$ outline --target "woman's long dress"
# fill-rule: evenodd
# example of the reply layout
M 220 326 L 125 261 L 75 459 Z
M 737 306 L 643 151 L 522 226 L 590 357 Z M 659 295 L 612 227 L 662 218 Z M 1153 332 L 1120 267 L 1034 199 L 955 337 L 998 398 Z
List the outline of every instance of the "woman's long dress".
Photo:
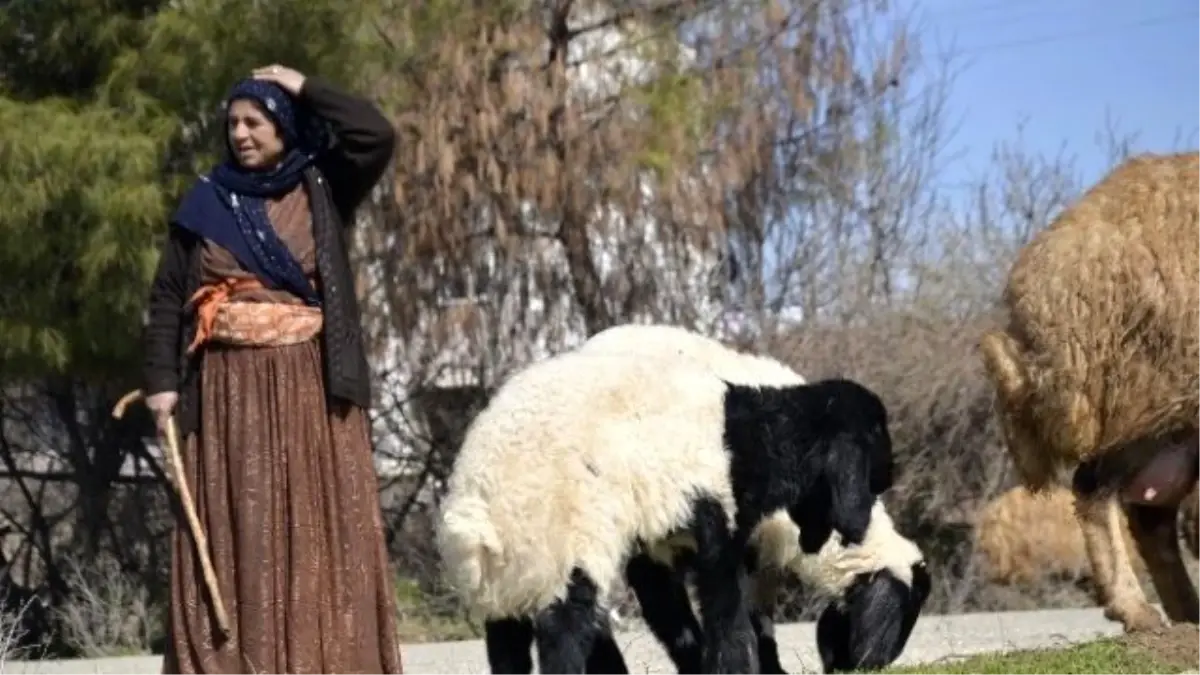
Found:
M 327 673 L 401 673 L 392 579 L 387 558 L 366 413 L 350 405 L 328 409 L 322 378 L 323 361 L 318 337 L 285 346 L 235 346 L 213 342 L 203 345 L 200 427 L 184 444 L 184 463 L 231 624 L 230 638 L 214 642 L 216 627 L 193 542 L 182 522 L 174 532 L 165 672 L 190 673 L 322 672 Z M 314 245 L 306 191 L 300 187 L 267 209 L 278 233 L 316 284 Z M 249 278 L 227 251 L 208 242 L 201 255 L 203 285 L 234 277 Z M 297 303 L 291 296 L 263 289 L 232 295 L 232 301 Z

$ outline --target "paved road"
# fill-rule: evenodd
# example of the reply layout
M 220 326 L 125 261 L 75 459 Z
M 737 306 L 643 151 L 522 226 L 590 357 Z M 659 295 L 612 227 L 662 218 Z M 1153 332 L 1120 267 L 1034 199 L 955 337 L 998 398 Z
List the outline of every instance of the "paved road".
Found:
M 1098 609 L 1050 610 L 923 617 L 918 623 L 899 663 L 917 663 L 985 651 L 1052 646 L 1120 633 L 1118 624 L 1105 620 Z M 406 673 L 487 673 L 486 660 L 482 641 L 413 644 L 402 649 Z M 161 660 L 157 657 L 127 657 L 111 659 L 44 662 L 11 662 L 3 665 L 4 673 L 159 673 Z M 820 673 L 820 662 L 815 650 L 814 629 L 811 622 L 776 626 L 784 668 L 793 673 Z M 659 646 L 647 632 L 631 631 L 617 636 L 631 671 L 635 673 L 675 673 Z

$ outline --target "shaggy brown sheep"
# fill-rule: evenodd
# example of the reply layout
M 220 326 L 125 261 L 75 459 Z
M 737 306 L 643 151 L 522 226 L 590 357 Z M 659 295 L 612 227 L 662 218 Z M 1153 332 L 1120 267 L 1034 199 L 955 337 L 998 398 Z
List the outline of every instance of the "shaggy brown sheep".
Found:
M 1005 330 L 987 332 L 980 345 L 983 361 L 997 392 L 997 410 L 1009 452 L 1025 485 L 1036 493 L 1061 480 L 1065 471 L 1073 471 L 1076 510 L 1106 616 L 1120 621 L 1129 632 L 1162 628 L 1165 623 L 1140 588 L 1119 528 L 1122 508 L 1170 620 L 1197 622 L 1200 602 L 1179 553 L 1176 512 L 1198 481 L 1200 437 L 1197 431 L 1200 347 L 1200 252 L 1196 243 L 1200 230 L 1200 156 L 1195 152 L 1167 155 L 1140 155 L 1121 163 L 1026 245 L 1013 265 L 1002 299 L 1009 316 Z

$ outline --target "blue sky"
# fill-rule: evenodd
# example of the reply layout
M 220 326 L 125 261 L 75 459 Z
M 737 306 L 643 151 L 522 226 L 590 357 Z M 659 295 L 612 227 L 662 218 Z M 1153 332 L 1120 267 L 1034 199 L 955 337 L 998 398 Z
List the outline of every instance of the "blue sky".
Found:
M 1100 138 L 1109 123 L 1123 136 L 1134 135 L 1133 152 L 1195 149 L 1200 143 L 1200 14 L 1195 0 L 890 0 L 891 14 L 918 31 L 923 55 L 936 60 L 938 50 L 952 53 L 954 80 L 950 83 L 944 123 L 952 135 L 945 144 L 935 184 L 940 198 L 953 209 L 972 193 L 967 188 L 993 165 L 992 153 L 999 142 L 1017 143 L 1026 154 L 1050 158 L 1061 154 L 1074 163 L 1076 186 L 1084 190 L 1112 166 L 1108 150 Z M 873 32 L 880 38 L 889 30 L 886 19 Z M 768 245 L 767 266 L 774 265 L 774 253 Z M 920 91 L 922 81 L 909 82 L 912 92 Z
M 1026 148 L 1037 153 L 1055 154 L 1064 148 L 1077 157 L 1080 180 L 1093 182 L 1107 166 L 1107 156 L 1095 136 L 1104 129 L 1108 113 L 1121 131 L 1137 133 L 1136 150 L 1164 150 L 1197 146 L 1200 111 L 1200 49 L 1196 0 L 1007 0 L 905 0 L 902 9 L 920 28 L 927 49 L 937 44 L 958 54 L 958 72 L 950 93 L 948 117 L 956 132 L 948 149 L 957 160 L 948 167 L 947 181 L 969 177 L 985 167 L 995 142 L 1017 138 L 1019 122 L 1026 122 L 1021 137 Z

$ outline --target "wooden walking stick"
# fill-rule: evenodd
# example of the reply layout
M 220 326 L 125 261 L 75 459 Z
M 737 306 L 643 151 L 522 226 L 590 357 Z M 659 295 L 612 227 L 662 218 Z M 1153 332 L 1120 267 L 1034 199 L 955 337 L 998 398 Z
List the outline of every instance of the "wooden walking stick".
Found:
M 221 597 L 216 575 L 208 550 L 208 541 L 199 521 L 191 494 L 186 480 L 178 443 L 178 436 L 174 416 L 168 418 L 166 433 L 166 444 L 168 464 L 168 474 L 171 478 L 183 507 L 187 523 L 200 560 L 203 576 L 211 599 L 219 630 L 226 636 L 229 632 L 229 620 Z M 144 392 L 140 389 L 136 389 L 123 396 L 114 407 L 113 414 L 114 418 L 120 419 L 129 405 L 136 401 L 144 398 Z

